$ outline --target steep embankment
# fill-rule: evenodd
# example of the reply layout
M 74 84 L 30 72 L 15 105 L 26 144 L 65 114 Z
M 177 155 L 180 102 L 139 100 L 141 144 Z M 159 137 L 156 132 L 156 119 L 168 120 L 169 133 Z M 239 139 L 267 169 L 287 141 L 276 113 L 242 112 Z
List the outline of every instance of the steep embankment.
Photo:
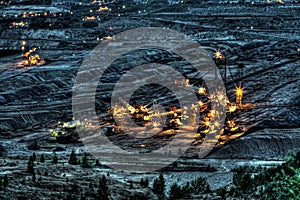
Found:
M 300 145 L 299 147 L 300 139 L 300 128 L 294 129 L 266 129 L 251 133 L 236 140 L 232 142 L 208 156 L 210 158 L 221 158 L 242 159 L 246 158 L 249 159 L 253 158 L 262 159 L 282 159 L 287 156 L 289 151 L 300 151 Z

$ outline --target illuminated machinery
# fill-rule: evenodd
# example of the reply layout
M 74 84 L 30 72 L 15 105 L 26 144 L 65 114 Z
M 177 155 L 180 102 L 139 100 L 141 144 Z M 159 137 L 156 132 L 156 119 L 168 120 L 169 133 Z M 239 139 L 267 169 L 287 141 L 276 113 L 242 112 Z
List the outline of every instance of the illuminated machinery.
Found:
M 240 87 L 236 87 L 236 92 L 235 90 L 236 98 L 236 104 L 241 108 L 243 104 L 242 105 L 243 92 L 243 88 Z
M 56 129 L 49 129 L 51 136 L 55 137 L 58 143 L 63 143 L 61 144 L 68 143 L 77 142 L 79 138 L 79 136 L 76 131 L 76 126 L 77 126 L 81 123 L 75 121 L 71 122 L 58 122 L 57 127 Z
M 243 88 L 239 87 L 236 88 L 236 102 L 229 102 L 227 99 L 227 118 L 225 124 L 218 124 L 220 114 L 218 110 L 213 110 L 211 107 L 211 101 L 213 97 L 210 97 L 205 87 L 198 87 L 199 100 L 196 104 L 192 104 L 191 107 L 184 107 L 180 109 L 172 107 L 167 111 L 164 109 L 158 110 L 156 102 L 144 106 L 139 104 L 135 107 L 123 102 L 123 106 L 115 105 L 109 109 L 110 123 L 113 124 L 114 122 L 113 118 L 116 118 L 120 120 L 125 120 L 128 115 L 133 121 L 133 122 L 141 126 L 149 126 L 155 128 L 163 124 L 164 130 L 177 130 L 181 126 L 188 127 L 189 126 L 198 127 L 197 135 L 203 140 L 210 130 L 216 130 L 220 127 L 223 127 L 221 134 L 228 135 L 232 135 L 241 132 L 241 130 L 235 123 L 233 119 L 238 111 L 243 108 L 242 100 L 243 92 Z M 218 93 L 215 98 L 222 99 L 226 98 L 223 93 Z M 187 81 L 183 81 L 182 83 L 176 83 L 187 85 Z M 200 120 L 196 118 L 200 116 Z M 152 107 L 148 106 L 152 104 Z
M 181 120 L 182 116 L 181 111 L 180 109 L 177 109 L 177 107 L 171 107 L 167 113 L 167 115 L 166 128 L 169 129 L 177 130 L 178 129 L 181 124 L 182 126 Z
M 148 120 L 147 116 L 148 114 L 148 110 L 146 107 L 139 104 L 138 106 L 134 107 L 128 104 L 126 104 L 126 107 L 116 104 L 111 108 L 109 110 L 109 114 L 111 117 L 112 118 L 114 117 L 119 119 L 123 119 L 127 117 L 128 115 L 129 114 L 134 121 L 137 122 L 147 122 Z
M 155 128 L 163 124 L 165 129 L 171 129 L 176 130 L 181 124 L 182 126 L 181 119 L 181 110 L 176 108 L 177 107 L 171 107 L 168 112 L 159 111 L 157 108 L 157 103 L 155 102 L 144 106 L 140 104 L 134 107 L 128 104 L 127 103 L 125 108 L 125 106 L 121 106 L 117 104 L 112 107 L 114 108 L 109 109 L 109 115 L 114 117 L 120 120 L 125 119 L 128 114 L 130 118 L 137 124 L 141 126 L 145 126 L 145 125 L 154 127 Z M 152 105 L 151 109 L 147 108 L 151 105 Z
M 215 118 L 219 116 L 217 110 L 210 109 L 209 104 L 210 104 L 210 100 L 206 103 L 200 100 L 198 103 L 199 104 L 200 112 L 200 121 L 198 129 L 198 134 L 200 135 L 200 139 L 203 139 L 207 135 L 210 130 L 214 130 L 219 127 L 223 125 L 223 128 L 220 134 L 221 135 L 232 135 L 237 134 L 242 132 L 242 129 L 235 123 L 234 118 L 239 110 L 243 108 L 242 100 L 243 88 L 239 87 L 237 87 L 236 92 L 236 102 L 231 102 L 227 100 L 226 121 L 224 125 L 219 124 L 218 120 Z M 198 93 L 203 95 L 207 95 L 204 88 L 200 88 Z M 222 94 L 218 94 L 217 97 L 221 99 L 224 98 Z
M 45 63 L 44 60 L 42 60 L 38 52 L 36 47 L 34 47 L 31 49 L 30 50 L 27 46 L 26 48 L 26 41 L 22 41 L 22 51 L 24 52 L 22 56 L 23 56 L 24 60 L 23 59 L 23 64 L 24 66 L 37 65 L 39 66 Z
M 135 109 L 129 109 L 131 110 L 130 113 L 132 117 L 136 123 L 142 123 L 142 124 L 146 123 L 150 121 L 150 114 L 148 109 L 147 106 L 143 106 L 140 104 L 138 104 Z
M 109 11 L 109 8 L 106 6 L 100 6 L 99 10 L 100 12 Z
M 222 133 L 221 134 L 231 135 L 236 133 L 241 132 L 241 130 L 235 123 L 233 119 L 238 111 L 243 108 L 243 88 L 240 86 L 235 88 L 235 102 L 233 102 L 227 101 L 227 109 L 226 114 L 227 112 L 227 117 L 225 125 Z M 224 56 L 220 50 L 216 51 L 213 58 L 217 66 L 224 65 L 224 84 L 226 88 L 227 86 L 227 67 L 228 59 Z M 229 71 L 231 75 L 233 81 L 233 77 L 229 67 Z
M 226 88 L 227 84 L 227 62 L 228 62 L 227 58 L 223 55 L 221 51 L 217 50 L 219 51 L 216 51 L 214 56 L 213 59 L 215 62 L 215 63 L 217 66 L 224 65 L 224 84 Z M 217 72 L 215 70 L 215 76 L 217 76 Z
M 51 136 L 55 137 L 58 143 L 74 143 L 78 142 L 79 138 L 79 136 L 77 132 L 76 133 L 76 128 L 94 128 L 94 127 L 91 122 L 86 121 L 88 120 L 82 121 L 81 121 L 73 119 L 72 121 L 66 122 L 58 122 L 58 123 L 55 129 L 50 129 L 49 131 L 51 135 Z
M 242 132 L 242 129 L 236 124 L 234 119 L 237 115 L 239 110 L 243 109 L 243 105 L 242 101 L 243 95 L 243 88 L 241 87 L 236 87 L 235 94 L 235 102 L 233 102 L 227 101 L 226 120 L 224 127 L 221 133 L 221 135 L 232 135 L 237 134 Z
M 160 112 L 155 109 L 156 104 L 153 106 L 153 110 L 150 110 L 146 107 L 139 105 L 138 104 L 138 108 L 136 111 L 133 115 L 133 117 L 137 123 L 141 122 L 141 121 L 145 123 L 150 122 L 154 128 L 159 126 L 161 124 L 165 124 L 164 128 L 168 130 L 169 129 L 177 130 L 182 123 L 181 122 L 181 110 L 176 108 L 177 107 L 171 107 L 168 112 Z M 166 116 L 166 121 L 164 121 L 164 116 Z
M 223 134 L 226 135 L 231 135 L 239 133 L 242 131 L 240 127 L 238 127 L 233 119 L 228 119 L 226 122 L 226 123 L 223 130 Z
M 238 88 L 237 86 L 235 91 L 236 101 L 234 102 L 228 102 L 227 105 L 227 117 L 225 125 L 223 130 L 223 134 L 227 135 L 231 135 L 236 134 L 242 132 L 241 128 L 237 126 L 234 120 L 232 119 L 234 118 L 237 111 L 243 108 L 242 97 L 243 99 L 243 89 L 240 85 Z

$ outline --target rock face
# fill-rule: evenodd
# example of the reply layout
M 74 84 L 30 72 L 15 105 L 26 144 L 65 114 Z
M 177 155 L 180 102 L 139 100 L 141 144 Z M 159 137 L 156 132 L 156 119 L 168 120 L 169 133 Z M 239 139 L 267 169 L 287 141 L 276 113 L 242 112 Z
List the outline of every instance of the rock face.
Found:
M 49 125 L 54 124 L 57 119 L 62 118 L 66 119 L 70 112 L 72 84 L 76 70 L 71 66 L 64 66 L 66 67 L 49 65 L 46 67 L 42 67 L 22 72 L 22 69 L 16 69 L 9 73 L 1 73 L 2 83 L 6 84 L 0 89 L 1 91 L 0 97 L 2 104 L 0 107 L 1 112 L 0 123 L 1 134 L 6 135 L 10 132 L 14 132 L 18 130 L 36 130 Z
M 282 159 L 287 156 L 289 151 L 300 151 L 300 145 L 299 147 L 300 139 L 300 129 L 299 128 L 295 129 L 267 129 L 251 133 L 236 140 L 230 143 L 221 149 L 215 152 L 208 156 L 208 158 L 229 159 Z

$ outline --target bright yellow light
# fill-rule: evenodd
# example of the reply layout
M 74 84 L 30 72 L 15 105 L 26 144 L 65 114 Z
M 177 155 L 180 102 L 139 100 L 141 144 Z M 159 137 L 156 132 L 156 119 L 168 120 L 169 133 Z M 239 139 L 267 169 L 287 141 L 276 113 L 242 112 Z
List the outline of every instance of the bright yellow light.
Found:
M 146 115 L 148 116 L 144 116 L 144 120 L 147 121 L 151 120 L 150 119 L 150 116 Z
M 106 11 L 110 9 L 106 6 L 105 7 L 101 7 L 100 6 L 99 11 Z
M 227 122 L 228 126 L 232 128 L 235 127 L 235 123 L 234 120 L 230 120 L 228 121 Z
M 217 122 L 214 122 L 214 124 L 217 128 L 218 127 L 220 126 L 219 122 L 215 121 Z
M 26 45 L 26 41 L 24 39 L 22 42 L 22 46 L 25 46 Z
M 201 108 L 204 104 L 201 100 L 198 102 L 198 103 Z
M 35 58 L 39 60 L 40 60 L 40 58 L 39 54 L 35 54 Z
M 95 19 L 95 17 L 94 16 L 88 17 L 87 15 L 86 20 L 89 21 L 94 21 Z
M 205 126 L 209 126 L 210 124 L 210 122 L 209 121 L 205 121 L 204 125 L 205 123 Z
M 189 85 L 189 79 L 186 79 L 185 82 L 186 85 Z
M 237 107 L 235 106 L 229 106 L 228 108 L 229 112 L 234 112 L 235 111 Z
M 29 60 L 24 60 L 23 63 L 25 66 L 29 65 Z
M 237 87 L 236 90 L 236 95 L 239 96 L 243 95 L 243 88 Z
M 211 110 L 210 113 L 211 117 L 214 117 L 216 114 L 216 110 Z
M 113 38 L 110 36 L 108 36 L 103 38 L 106 40 L 111 40 Z
M 218 51 L 216 52 L 215 53 L 215 58 L 220 59 L 224 59 L 224 55 L 221 55 L 223 54 L 219 51 Z
M 199 94 L 205 94 L 206 93 L 206 89 L 204 87 L 200 87 L 198 91 Z
M 22 55 L 25 57 L 29 57 L 30 53 L 31 52 L 26 52 L 26 53 Z

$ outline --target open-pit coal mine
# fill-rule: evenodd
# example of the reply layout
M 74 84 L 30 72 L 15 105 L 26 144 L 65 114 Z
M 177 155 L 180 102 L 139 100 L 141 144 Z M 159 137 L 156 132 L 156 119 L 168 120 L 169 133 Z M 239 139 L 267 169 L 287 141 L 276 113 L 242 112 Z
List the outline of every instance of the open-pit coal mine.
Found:
M 9 0 L 0 3 L 0 199 L 116 199 L 269 199 L 300 199 L 300 44 L 300 0 L 239 0 L 235 1 L 165 0 L 158 1 L 154 0 L 61 0 Z M 129 49 L 139 44 L 141 48 Z M 197 53 L 197 44 L 202 51 Z M 205 69 L 200 74 L 199 67 Z M 151 32 L 154 38 L 148 38 Z

